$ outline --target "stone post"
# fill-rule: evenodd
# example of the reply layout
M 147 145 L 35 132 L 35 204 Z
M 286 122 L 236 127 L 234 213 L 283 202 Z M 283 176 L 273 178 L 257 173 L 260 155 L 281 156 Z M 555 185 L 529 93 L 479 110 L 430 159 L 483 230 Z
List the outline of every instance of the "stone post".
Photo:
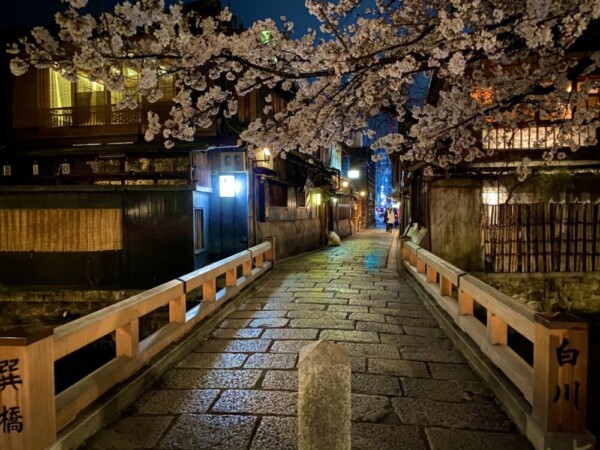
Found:
M 0 449 L 21 450 L 40 450 L 45 448 L 56 439 L 54 368 L 53 329 L 36 327 L 18 327 L 0 333 Z
M 299 450 L 350 450 L 351 446 L 351 362 L 345 351 L 332 342 L 328 341 L 318 341 L 303 347 L 300 351 L 299 363 L 298 432 L 298 443 Z

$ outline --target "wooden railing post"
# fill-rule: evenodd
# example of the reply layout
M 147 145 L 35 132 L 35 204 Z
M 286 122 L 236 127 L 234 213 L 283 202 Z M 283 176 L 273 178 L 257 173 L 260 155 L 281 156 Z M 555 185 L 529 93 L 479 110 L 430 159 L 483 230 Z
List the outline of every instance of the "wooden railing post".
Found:
M 493 345 L 507 345 L 508 341 L 508 326 L 506 322 L 500 317 L 494 314 L 488 310 L 487 315 L 487 322 L 488 342 Z
M 264 254 L 262 253 L 255 256 L 255 264 L 257 268 L 263 268 Z
M 266 237 L 266 241 L 270 242 L 271 244 L 271 249 L 267 251 L 265 256 L 267 261 L 271 262 L 272 267 L 276 266 L 275 265 L 276 255 L 276 238 L 273 236 L 268 236 L 270 237 Z
M 574 316 L 564 313 L 536 314 L 535 320 L 533 416 L 543 432 L 558 432 L 585 433 L 587 402 L 588 335 L 588 323 Z
M 430 283 L 436 283 L 437 272 L 436 271 L 434 268 L 428 265 L 427 268 L 427 282 Z
M 448 296 L 448 297 L 452 295 L 452 282 L 440 274 L 440 295 L 444 296 Z
M 217 294 L 216 285 L 216 280 L 214 277 L 213 279 L 204 283 L 203 284 L 203 295 L 202 300 L 205 301 L 215 301 L 216 299 L 216 292 Z
M 244 276 L 248 276 L 252 275 L 252 259 L 250 256 L 249 259 L 243 262 L 243 274 Z
M 417 253 L 417 272 L 420 273 L 425 273 L 427 268 L 425 261 L 421 259 L 420 260 Z
M 0 333 L 0 449 L 15 450 L 42 450 L 56 439 L 56 426 L 55 403 L 53 330 L 48 328 L 40 329 L 18 327 Z
M 417 263 L 417 259 L 416 250 L 413 254 L 413 252 L 409 252 L 409 264 L 414 267 Z
M 116 356 L 122 356 L 133 357 L 137 355 L 139 347 L 139 320 L 136 319 L 122 327 L 116 329 Z
M 229 269 L 226 273 L 226 287 L 235 287 L 237 284 L 237 268 Z
M 474 316 L 474 299 L 470 295 L 463 291 L 459 289 L 458 312 L 460 316 L 466 315 L 467 316 Z
M 169 302 L 169 321 L 179 323 L 185 323 L 186 317 L 186 295 L 184 294 Z

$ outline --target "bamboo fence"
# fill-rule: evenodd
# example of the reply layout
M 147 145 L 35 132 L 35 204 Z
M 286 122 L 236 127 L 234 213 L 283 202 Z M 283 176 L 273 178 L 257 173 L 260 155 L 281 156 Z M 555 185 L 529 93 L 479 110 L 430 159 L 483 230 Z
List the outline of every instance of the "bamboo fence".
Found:
M 516 204 L 484 205 L 483 233 L 485 257 L 492 271 L 497 273 L 566 272 L 600 271 L 600 203 L 535 203 L 531 204 Z

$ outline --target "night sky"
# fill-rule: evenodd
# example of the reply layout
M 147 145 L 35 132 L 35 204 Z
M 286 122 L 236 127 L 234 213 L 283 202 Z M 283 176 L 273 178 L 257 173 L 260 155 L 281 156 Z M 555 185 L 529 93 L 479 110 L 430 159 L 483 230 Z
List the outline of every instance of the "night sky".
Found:
M 315 18 L 309 15 L 304 5 L 304 0 L 220 0 L 224 6 L 229 6 L 233 13 L 241 19 L 245 26 L 251 25 L 254 21 L 270 17 L 279 21 L 280 16 L 284 16 L 295 23 L 295 37 L 302 35 L 310 27 L 317 29 L 319 24 Z M 0 26 L 4 27 L 20 25 L 34 25 L 54 22 L 53 16 L 55 12 L 66 7 L 58 0 L 0 0 Z M 93 12 L 112 10 L 116 1 L 112 0 L 90 0 L 89 4 Z

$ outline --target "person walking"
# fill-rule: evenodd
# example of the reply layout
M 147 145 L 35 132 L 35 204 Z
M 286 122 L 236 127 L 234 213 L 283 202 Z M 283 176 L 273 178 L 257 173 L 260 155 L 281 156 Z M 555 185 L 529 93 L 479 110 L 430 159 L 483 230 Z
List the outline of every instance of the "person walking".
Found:
M 392 207 L 389 207 L 386 212 L 386 232 L 392 232 L 395 220 L 395 215 Z

